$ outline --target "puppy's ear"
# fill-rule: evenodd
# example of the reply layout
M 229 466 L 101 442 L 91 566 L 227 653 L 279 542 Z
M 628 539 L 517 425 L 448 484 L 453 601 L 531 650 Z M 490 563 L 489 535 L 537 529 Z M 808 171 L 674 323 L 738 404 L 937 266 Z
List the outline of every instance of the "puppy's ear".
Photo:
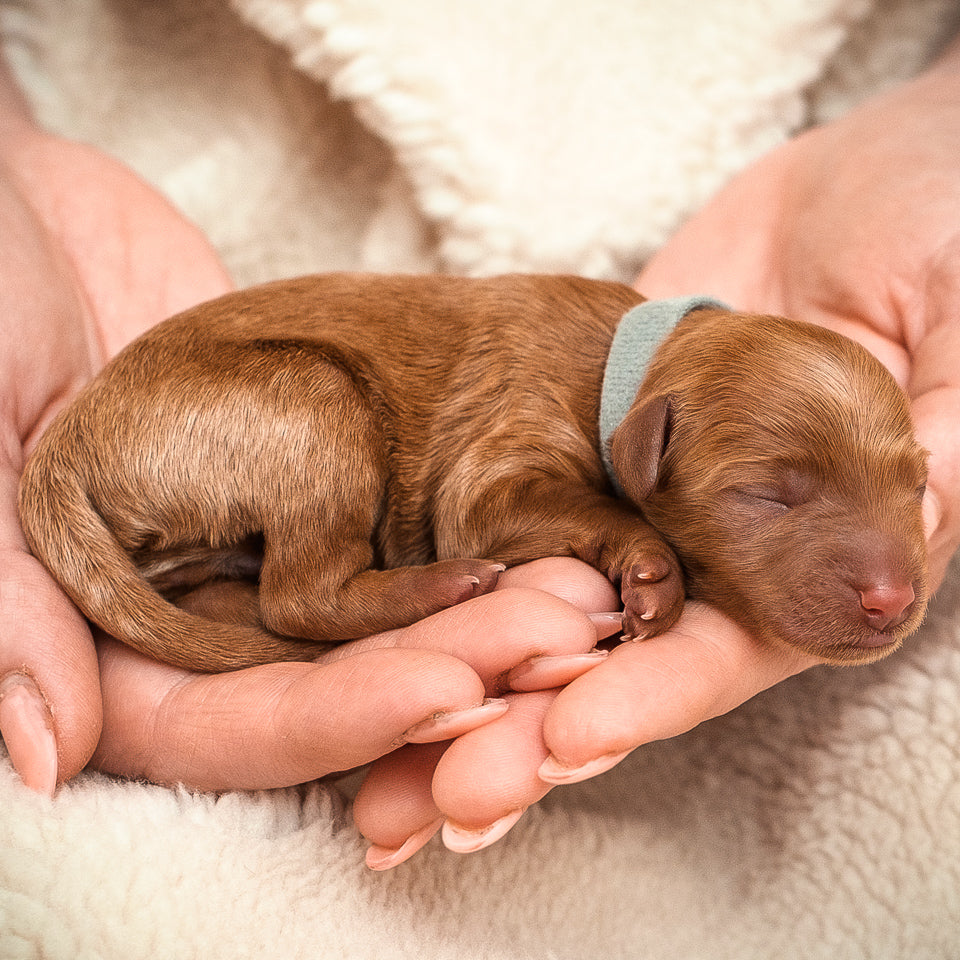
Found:
M 612 435 L 610 451 L 612 464 L 616 477 L 627 496 L 636 504 L 642 503 L 653 491 L 656 485 L 661 461 L 669 439 L 673 405 L 670 395 L 659 395 L 633 405 Z

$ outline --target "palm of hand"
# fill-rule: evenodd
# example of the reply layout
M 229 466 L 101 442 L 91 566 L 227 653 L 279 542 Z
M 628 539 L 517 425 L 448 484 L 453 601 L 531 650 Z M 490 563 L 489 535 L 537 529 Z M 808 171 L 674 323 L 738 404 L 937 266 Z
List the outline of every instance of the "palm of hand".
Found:
M 0 209 L 4 218 L 4 254 L 0 261 L 0 287 L 3 291 L 0 384 L 0 427 L 4 441 L 0 463 L 0 534 L 3 612 L 0 636 L 0 721 L 10 754 L 27 783 L 47 790 L 54 772 L 35 750 L 37 717 L 17 706 L 22 700 L 7 696 L 26 678 L 56 705 L 59 778 L 69 778 L 84 765 L 99 737 L 100 709 L 96 656 L 84 621 L 27 551 L 17 521 L 16 488 L 23 459 L 50 419 L 114 352 L 134 336 L 169 313 L 229 288 L 229 281 L 214 252 L 198 232 L 152 190 L 122 166 L 92 149 L 53 138 L 30 129 L 8 139 L 0 169 Z
M 4 583 L 12 586 L 0 623 L 0 727 L 23 781 L 47 793 L 90 761 L 108 771 L 217 789 L 290 784 L 357 765 L 392 752 L 412 728 L 423 739 L 445 739 L 484 722 L 506 704 L 482 705 L 486 687 L 497 693 L 501 675 L 526 659 L 553 652 L 574 654 L 573 672 L 586 668 L 577 660 L 597 641 L 594 625 L 572 607 L 538 592 L 497 594 L 474 612 L 458 610 L 403 633 L 351 645 L 329 664 L 279 664 L 221 676 L 197 676 L 149 661 L 103 636 L 95 649 L 85 622 L 26 550 L 16 519 L 16 481 L 25 451 L 59 409 L 110 355 L 153 323 L 187 305 L 226 290 L 228 280 L 206 241 L 156 194 L 119 165 L 93 150 L 31 132 L 15 152 L 16 167 L 0 168 L 0 185 L 23 242 L 17 267 L 22 294 L 11 300 L 7 333 L 12 361 L 0 374 L 18 417 L 6 425 L 12 441 L 3 486 Z M 436 816 L 430 797 L 431 773 L 401 753 L 393 784 L 406 784 Z M 517 750 L 531 801 L 548 787 L 529 782 L 539 760 L 534 740 Z M 386 805 L 377 835 L 406 829 Z M 53 724 L 56 739 L 50 750 L 38 749 L 37 728 Z M 43 694 L 47 707 L 32 711 L 17 685 Z M 606 581 L 599 585 L 601 604 L 613 604 Z M 466 808 L 476 807 L 476 790 L 465 798 Z M 382 803 L 367 804 L 379 818 Z M 461 762 L 473 765 L 469 749 Z
M 649 297 L 709 292 L 751 311 L 781 313 L 824 324 L 866 345 L 888 368 L 910 395 L 918 439 L 931 452 L 929 490 L 925 506 L 933 583 L 939 583 L 960 540 L 958 443 L 960 434 L 956 412 L 960 407 L 960 227 L 960 184 L 955 159 L 960 148 L 960 109 L 940 91 L 941 76 L 935 71 L 908 86 L 882 96 L 830 126 L 817 129 L 783 146 L 736 179 L 681 229 L 640 275 L 637 286 Z
M 54 272 L 65 294 L 72 293 L 72 324 L 66 323 L 62 313 L 45 318 L 52 327 L 43 343 L 75 335 L 78 328 L 85 336 L 96 368 L 141 332 L 172 313 L 227 291 L 232 283 L 207 239 L 158 193 L 109 156 L 83 145 L 36 133 L 17 152 L 15 173 L 29 204 L 22 207 L 23 218 L 33 217 L 35 228 L 44 234 L 50 256 L 34 263 L 35 283 L 42 287 Z

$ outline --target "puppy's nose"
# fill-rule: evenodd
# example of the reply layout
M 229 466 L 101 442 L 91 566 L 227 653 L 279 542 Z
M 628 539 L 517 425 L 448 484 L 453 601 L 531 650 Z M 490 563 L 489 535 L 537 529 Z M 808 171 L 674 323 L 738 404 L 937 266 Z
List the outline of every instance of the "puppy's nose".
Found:
M 871 629 L 881 632 L 895 627 L 904 621 L 916 597 L 912 584 L 908 582 L 885 582 L 873 584 L 859 591 L 861 611 L 863 619 Z

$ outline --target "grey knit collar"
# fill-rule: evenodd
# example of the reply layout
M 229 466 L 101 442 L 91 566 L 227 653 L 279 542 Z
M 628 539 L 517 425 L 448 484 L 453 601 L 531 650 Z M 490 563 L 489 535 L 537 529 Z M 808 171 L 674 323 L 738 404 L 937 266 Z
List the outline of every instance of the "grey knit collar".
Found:
M 654 354 L 659 345 L 680 321 L 693 310 L 707 307 L 730 309 L 726 305 L 712 298 L 703 295 L 662 300 L 649 300 L 631 309 L 620 320 L 612 342 L 605 370 L 601 399 L 599 423 L 602 460 L 609 478 L 619 495 L 624 494 L 615 475 L 610 457 L 610 443 L 612 435 L 631 407 Z

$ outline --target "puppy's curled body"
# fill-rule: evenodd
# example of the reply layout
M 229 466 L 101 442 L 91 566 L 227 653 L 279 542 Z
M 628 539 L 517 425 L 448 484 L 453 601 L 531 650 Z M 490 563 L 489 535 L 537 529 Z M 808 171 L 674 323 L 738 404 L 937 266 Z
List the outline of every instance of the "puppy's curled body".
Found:
M 197 670 L 222 670 L 281 659 L 310 659 L 324 645 L 403 625 L 492 588 L 502 566 L 544 556 L 580 556 L 622 586 L 628 636 L 645 637 L 671 626 L 684 598 L 681 562 L 692 594 L 713 601 L 761 637 L 802 647 L 836 663 L 874 659 L 896 647 L 921 619 L 927 596 L 918 495 L 925 471 L 902 394 L 877 361 L 846 339 L 796 322 L 702 310 L 683 321 L 660 350 L 630 412 L 612 438 L 613 465 L 628 499 L 614 497 L 600 460 L 597 420 L 604 366 L 617 323 L 642 298 L 627 286 L 569 277 L 513 276 L 485 280 L 335 274 L 274 283 L 220 298 L 163 322 L 120 353 L 45 432 L 21 480 L 20 513 L 30 546 L 85 614 L 109 633 L 156 658 Z M 792 358 L 802 372 L 785 376 Z

